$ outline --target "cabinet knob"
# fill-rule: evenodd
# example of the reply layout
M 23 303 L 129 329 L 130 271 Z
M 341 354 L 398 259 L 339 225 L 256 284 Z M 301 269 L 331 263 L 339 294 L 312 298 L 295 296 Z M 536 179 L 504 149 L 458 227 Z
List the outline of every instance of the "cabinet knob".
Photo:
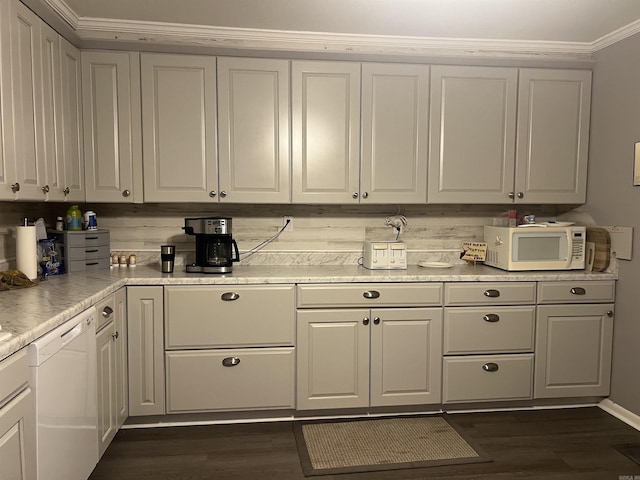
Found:
M 41 188 L 42 192 L 46 194 L 49 193 L 50 189 L 49 185 L 45 185 L 45 186 Z
M 66 196 L 70 194 L 70 188 L 68 186 L 63 189 L 63 194 Z
M 584 295 L 586 294 L 586 290 L 584 288 L 580 287 L 574 287 L 570 289 L 570 293 L 574 295 Z
M 487 314 L 483 316 L 483 320 L 487 322 L 494 323 L 499 321 L 500 319 L 499 315 L 495 314 Z
M 379 325 L 381 321 L 380 317 L 375 317 L 373 322 L 375 325 Z
M 221 198 L 225 198 L 227 196 L 227 192 L 223 190 L 223 191 L 220 192 L 220 196 Z
M 130 190 L 126 189 L 122 192 L 122 196 L 126 198 L 127 197 L 129 197 L 131 193 Z
M 522 192 L 518 192 L 517 196 L 520 200 L 521 199 L 524 197 L 524 193 Z
M 212 198 L 214 198 L 217 194 L 217 192 L 213 190 L 209 192 L 209 196 Z
M 237 357 L 227 357 L 222 360 L 222 365 L 226 367 L 233 367 L 239 365 L 240 361 L 241 360 Z
M 515 198 L 515 193 L 513 192 L 509 192 L 508 194 L 508 198 L 513 199 Z
M 362 198 L 367 199 L 369 195 L 368 192 L 363 192 L 362 197 Z
M 380 297 L 380 293 L 377 291 L 373 290 L 371 291 L 366 291 L 363 293 L 363 297 L 367 299 L 375 299 Z
M 612 318 L 614 316 L 614 312 L 612 310 L 608 310 L 606 313 L 609 318 Z
M 353 200 L 354 199 L 357 199 L 359 196 L 358 192 L 354 192 L 352 195 Z
M 113 340 L 117 340 L 119 336 L 119 332 L 117 331 L 115 332 L 111 335 Z
M 487 372 L 495 372 L 499 370 L 499 368 L 498 364 L 491 362 L 484 364 L 482 367 L 483 370 Z
M 364 317 L 363 320 L 363 325 L 367 326 L 368 324 L 369 326 L 370 319 L 368 317 Z
M 240 295 L 236 292 L 226 292 L 221 295 L 221 299 L 224 301 L 234 301 L 240 298 Z
M 113 310 L 111 307 L 107 306 L 105 306 L 101 314 L 102 314 L 103 317 L 106 318 L 110 317 L 113 312 Z
M 500 291 L 495 289 L 489 289 L 484 291 L 484 296 L 491 298 L 496 298 L 500 296 Z
M 17 182 L 11 185 L 11 189 L 13 193 L 17 193 L 20 189 L 20 184 Z

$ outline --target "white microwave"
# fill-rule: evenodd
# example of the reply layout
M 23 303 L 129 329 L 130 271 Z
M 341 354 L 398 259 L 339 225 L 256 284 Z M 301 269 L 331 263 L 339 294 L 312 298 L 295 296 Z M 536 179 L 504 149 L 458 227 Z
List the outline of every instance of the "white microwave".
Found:
M 580 226 L 537 226 L 506 227 L 484 226 L 484 240 L 487 244 L 487 248 L 485 264 L 509 271 L 544 270 L 560 270 L 585 269 L 585 263 L 586 227 Z

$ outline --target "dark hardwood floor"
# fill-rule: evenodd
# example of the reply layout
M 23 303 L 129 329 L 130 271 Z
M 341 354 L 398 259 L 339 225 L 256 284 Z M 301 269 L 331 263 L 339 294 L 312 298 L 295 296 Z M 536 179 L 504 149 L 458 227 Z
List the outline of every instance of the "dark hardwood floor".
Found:
M 456 414 L 452 417 L 494 460 L 488 463 L 315 477 L 319 480 L 414 480 L 427 479 L 486 480 L 527 479 L 572 480 L 640 480 L 640 465 L 614 449 L 614 445 L 640 443 L 640 432 L 595 407 L 573 409 Z M 208 479 L 261 480 L 265 479 L 292 480 L 305 479 L 299 461 L 291 422 L 154 428 L 121 430 L 95 469 L 89 480 L 201 480 Z

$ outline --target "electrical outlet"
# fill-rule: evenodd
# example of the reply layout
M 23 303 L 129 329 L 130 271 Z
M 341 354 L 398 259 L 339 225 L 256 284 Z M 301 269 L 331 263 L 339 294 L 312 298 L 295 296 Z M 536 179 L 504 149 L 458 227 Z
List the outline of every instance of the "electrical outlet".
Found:
M 293 216 L 283 216 L 283 224 L 282 222 L 283 227 L 286 226 L 285 232 L 292 232 L 293 230 Z M 289 222 L 288 224 L 287 226 L 287 222 Z

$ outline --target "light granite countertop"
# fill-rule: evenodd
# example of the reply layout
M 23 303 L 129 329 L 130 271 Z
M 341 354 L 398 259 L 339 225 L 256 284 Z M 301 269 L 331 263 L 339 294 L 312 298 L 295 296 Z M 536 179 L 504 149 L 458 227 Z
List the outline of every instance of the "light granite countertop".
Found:
M 482 265 L 458 265 L 445 269 L 410 266 L 405 270 L 368 270 L 363 267 L 350 265 L 310 266 L 236 266 L 231 274 L 219 275 L 186 273 L 179 266 L 173 274 L 163 274 L 157 265 L 139 265 L 134 268 L 115 268 L 87 273 L 77 273 L 51 277 L 32 288 L 0 292 L 0 325 L 3 331 L 13 335 L 0 343 L 0 361 L 12 354 L 122 287 L 131 285 L 230 284 L 356 283 L 395 282 L 462 282 L 594 280 L 610 280 L 618 278 L 615 273 L 590 273 L 581 271 L 507 272 Z

